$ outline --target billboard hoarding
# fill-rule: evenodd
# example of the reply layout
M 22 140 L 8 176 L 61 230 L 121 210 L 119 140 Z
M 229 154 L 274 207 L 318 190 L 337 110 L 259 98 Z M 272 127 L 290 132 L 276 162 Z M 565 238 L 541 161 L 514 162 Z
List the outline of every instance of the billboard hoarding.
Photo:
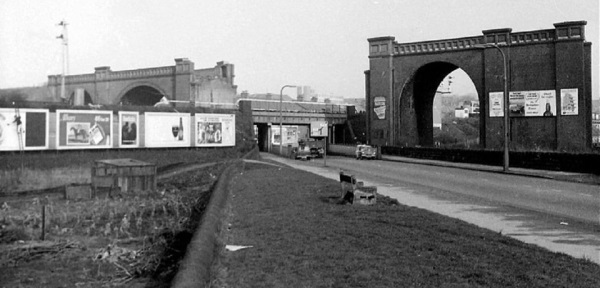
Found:
M 195 146 L 206 147 L 235 146 L 235 114 L 195 114 L 195 123 L 196 133 Z
M 124 148 L 134 148 L 139 147 L 139 112 L 127 112 L 119 111 L 118 115 L 119 119 L 119 147 Z
M 190 114 L 182 113 L 152 112 L 147 112 L 145 115 L 145 147 L 190 147 Z
M 47 109 L 42 109 L 0 108 L 0 151 L 40 150 L 47 149 L 49 145 L 48 141 L 49 133 L 49 113 Z
M 91 111 L 81 110 L 57 110 L 57 119 L 56 124 L 57 138 L 57 149 L 73 149 L 112 148 L 111 138 L 112 132 L 112 111 L 99 111 L 95 110 Z

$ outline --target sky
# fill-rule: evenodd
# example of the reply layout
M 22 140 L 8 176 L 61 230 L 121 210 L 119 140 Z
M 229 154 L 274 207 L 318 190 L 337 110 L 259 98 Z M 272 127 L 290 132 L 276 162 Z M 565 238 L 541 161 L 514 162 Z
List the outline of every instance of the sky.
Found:
M 93 73 L 95 67 L 110 66 L 113 71 L 175 65 L 174 58 L 187 58 L 195 63 L 195 69 L 214 67 L 221 60 L 235 65 L 235 83 L 238 87 L 238 93 L 245 90 L 251 93 L 279 93 L 283 85 L 310 85 L 320 96 L 328 97 L 365 98 L 364 72 L 369 67 L 367 38 L 393 35 L 398 43 L 455 38 L 482 35 L 482 30 L 510 28 L 515 32 L 554 28 L 553 23 L 586 20 L 586 40 L 592 43 L 592 58 L 593 98 L 598 99 L 599 74 L 598 70 L 599 0 L 302 0 L 182 0 L 172 1 L 148 0 L 144 1 L 92 0 L 83 1 L 71 0 L 0 0 L 0 88 L 7 88 L 43 85 L 49 75 L 62 74 L 61 40 L 56 38 L 63 30 L 57 23 L 64 19 L 68 24 L 69 75 Z M 459 92 L 473 86 L 467 76 L 458 73 L 453 81 L 453 90 Z

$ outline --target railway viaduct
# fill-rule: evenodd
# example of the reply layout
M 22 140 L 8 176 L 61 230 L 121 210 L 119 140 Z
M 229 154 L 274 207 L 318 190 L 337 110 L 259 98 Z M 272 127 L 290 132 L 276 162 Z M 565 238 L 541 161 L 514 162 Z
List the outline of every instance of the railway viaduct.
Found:
M 153 105 L 165 97 L 169 100 L 193 102 L 233 103 L 237 92 L 237 87 L 234 83 L 234 65 L 219 61 L 214 68 L 194 69 L 194 63 L 186 58 L 176 58 L 174 66 L 169 66 L 119 71 L 113 71 L 107 66 L 94 68 L 96 73 L 75 75 L 69 75 L 65 77 L 65 100 L 74 101 L 76 93 L 82 96 L 84 103 L 111 105 L 125 104 L 130 105 Z M 49 75 L 48 80 L 48 86 L 54 95 L 61 95 L 62 83 L 61 75 Z
M 436 90 L 440 83 L 449 73 L 460 68 L 468 74 L 476 89 L 480 103 L 480 146 L 484 149 L 499 149 L 503 146 L 504 88 L 504 56 L 507 62 L 507 82 L 510 98 L 509 136 L 511 149 L 573 151 L 586 151 L 591 149 L 591 43 L 585 41 L 585 21 L 555 23 L 553 29 L 518 32 L 514 32 L 509 28 L 482 31 L 482 35 L 471 37 L 407 43 L 397 43 L 394 37 L 380 37 L 368 39 L 370 68 L 365 73 L 366 88 L 367 130 L 370 143 L 378 145 L 411 147 L 433 145 L 432 105 Z M 552 107 L 553 115 L 539 113 L 543 107 Z

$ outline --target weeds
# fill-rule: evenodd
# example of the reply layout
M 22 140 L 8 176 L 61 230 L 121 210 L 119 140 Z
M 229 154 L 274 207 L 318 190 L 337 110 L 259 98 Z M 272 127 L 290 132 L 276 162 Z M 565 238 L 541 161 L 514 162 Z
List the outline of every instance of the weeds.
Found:
M 72 238 L 83 242 L 81 252 L 85 255 L 81 261 L 92 263 L 82 264 L 87 270 L 87 284 L 96 281 L 118 283 L 125 282 L 135 278 L 151 278 L 155 281 L 168 283 L 175 273 L 209 199 L 212 185 L 217 178 L 209 176 L 221 171 L 223 167 L 212 167 L 210 171 L 195 171 L 179 175 L 159 185 L 157 190 L 144 194 L 130 195 L 122 195 L 118 198 L 102 197 L 84 201 L 68 201 L 43 197 L 8 203 L 0 203 L 0 251 L 19 245 L 23 246 L 40 238 L 42 226 L 42 210 L 45 206 L 46 242 L 60 243 Z M 0 268 L 14 266 L 17 253 L 0 253 Z M 117 257 L 109 261 L 97 254 L 106 252 Z M 40 258 L 29 258 L 20 254 L 19 263 L 33 261 Z M 58 256 L 58 252 L 51 257 L 63 257 L 61 265 L 71 260 L 68 255 Z M 43 257 L 50 254 L 39 254 Z M 122 251 L 134 251 L 126 253 Z

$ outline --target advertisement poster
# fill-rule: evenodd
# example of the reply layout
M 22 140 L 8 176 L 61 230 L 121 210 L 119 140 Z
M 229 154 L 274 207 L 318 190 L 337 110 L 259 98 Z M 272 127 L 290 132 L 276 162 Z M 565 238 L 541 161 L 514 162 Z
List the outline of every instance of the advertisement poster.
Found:
M 579 89 L 576 88 L 572 89 L 561 89 L 560 94 L 561 92 L 561 114 L 564 115 L 578 115 L 578 90 Z
M 112 122 L 112 111 L 102 111 L 70 110 L 57 110 L 57 138 L 57 149 L 79 149 L 102 148 L 111 148 Z
M 504 93 L 502 92 L 489 92 L 490 117 L 504 117 L 504 98 L 503 100 Z
M 385 119 L 386 103 L 386 98 L 384 97 L 379 96 L 374 98 L 374 111 L 378 119 Z
M 549 117 L 556 116 L 556 94 L 554 90 L 548 90 L 544 91 L 531 91 L 523 92 L 525 95 L 525 116 L 538 116 Z
M 190 126 L 190 114 L 178 113 L 156 112 L 147 112 L 145 115 L 145 147 L 183 147 L 190 146 L 190 137 L 191 133 Z
M 119 119 L 120 129 L 119 133 L 120 137 L 119 147 L 127 148 L 128 147 L 134 148 L 135 147 L 139 147 L 139 142 L 138 138 L 139 132 L 139 112 L 126 112 L 120 111 L 118 115 L 119 115 Z
M 322 137 L 327 137 L 328 135 L 328 125 L 327 121 L 322 121 L 318 122 L 311 122 L 310 127 L 310 136 L 315 138 Z
M 0 108 L 0 151 L 9 151 L 32 150 L 48 149 L 49 117 L 48 110 L 42 109 Z
M 283 139 L 283 145 L 291 145 L 296 146 L 299 140 L 298 137 L 298 126 L 287 126 L 283 125 L 282 128 L 282 132 L 284 136 Z M 281 137 L 280 136 L 280 125 L 271 125 L 272 133 L 272 145 L 279 145 Z
M 235 146 L 235 114 L 195 114 L 196 122 L 196 146 L 210 147 L 227 146 Z
M 509 92 L 509 112 L 510 110 L 509 116 L 514 117 L 525 116 L 525 92 L 522 92 L 518 91 L 516 92 Z

